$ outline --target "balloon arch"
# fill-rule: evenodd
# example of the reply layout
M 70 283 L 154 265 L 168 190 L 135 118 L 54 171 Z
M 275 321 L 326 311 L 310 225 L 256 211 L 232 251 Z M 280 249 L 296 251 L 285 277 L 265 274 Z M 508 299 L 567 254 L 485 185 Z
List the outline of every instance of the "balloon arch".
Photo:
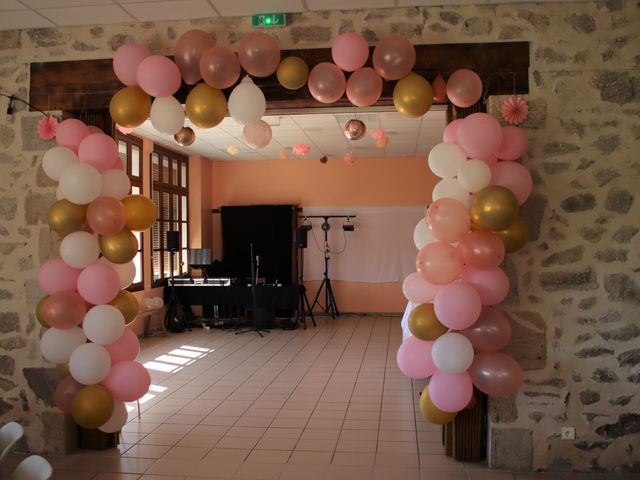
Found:
M 410 378 L 431 378 L 420 399 L 423 416 L 434 423 L 447 423 L 472 402 L 473 388 L 498 397 L 515 392 L 522 381 L 522 371 L 515 360 L 500 350 L 508 344 L 512 332 L 507 317 L 496 307 L 508 294 L 509 282 L 500 265 L 506 253 L 515 251 L 527 243 L 527 226 L 518 215 L 519 206 L 531 195 L 532 183 L 528 170 L 515 161 L 527 152 L 527 135 L 516 125 L 503 126 L 487 113 L 476 113 L 447 125 L 442 142 L 429 151 L 428 166 L 442 180 L 435 186 L 425 218 L 416 225 L 414 239 L 418 251 L 415 270 L 403 282 L 403 291 L 409 302 L 404 321 L 406 334 L 397 354 L 398 367 Z M 63 377 L 55 391 L 55 404 L 83 427 L 115 432 L 127 421 L 126 403 L 143 397 L 150 385 L 150 374 L 136 359 L 141 345 L 126 326 L 137 315 L 138 302 L 126 289 L 136 275 L 132 260 L 139 248 L 134 231 L 143 231 L 154 223 L 157 211 L 149 198 L 129 194 L 130 184 L 113 139 L 73 118 L 60 122 L 55 137 L 58 144 L 43 155 L 43 171 L 58 183 L 57 200 L 49 209 L 49 226 L 61 236 L 60 257 L 43 263 L 38 274 L 39 287 L 47 294 L 37 306 L 37 318 L 47 329 L 40 342 L 44 358 L 58 365 Z M 115 52 L 112 69 L 125 86 L 112 97 L 109 113 L 122 130 L 137 127 L 149 118 L 157 132 L 175 136 L 177 142 L 193 141 L 193 132 L 184 126 L 186 117 L 199 129 L 216 127 L 228 113 L 244 127 L 243 137 L 252 148 L 263 148 L 271 141 L 271 127 L 261 119 L 266 111 L 266 97 L 250 78 L 276 75 L 282 87 L 292 91 L 306 86 L 317 101 L 330 105 L 345 95 L 355 107 L 374 105 L 381 96 L 383 80 L 396 81 L 392 100 L 397 111 L 408 117 L 422 117 L 435 101 L 449 100 L 458 107 L 472 106 L 483 96 L 482 80 L 468 68 L 455 71 L 446 82 L 439 74 L 432 84 L 412 70 L 416 59 L 415 47 L 401 35 L 384 38 L 373 48 L 372 68 L 364 66 L 370 57 L 366 39 L 351 31 L 336 37 L 331 48 L 333 63 L 321 62 L 310 69 L 301 57 L 282 57 L 276 40 L 260 31 L 244 35 L 233 50 L 216 44 L 206 32 L 191 29 L 178 39 L 173 61 L 133 42 L 122 46 Z M 526 117 L 526 104 L 518 96 L 508 100 L 525 111 L 503 113 L 504 118 L 515 125 Z M 184 106 L 173 96 L 184 82 L 192 86 Z M 377 128 L 371 133 L 381 149 L 390 140 Z M 295 144 L 293 154 L 305 155 L 309 145 Z M 227 99 L 221 90 L 235 86 Z M 356 157 L 349 153 L 344 158 L 351 164 Z M 241 68 L 248 74 L 238 84 Z

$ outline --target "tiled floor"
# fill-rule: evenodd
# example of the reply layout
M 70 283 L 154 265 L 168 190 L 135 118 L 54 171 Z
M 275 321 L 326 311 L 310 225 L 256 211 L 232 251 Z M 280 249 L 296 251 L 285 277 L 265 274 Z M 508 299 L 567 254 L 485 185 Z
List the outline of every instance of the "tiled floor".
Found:
M 320 319 L 318 328 L 290 331 L 274 330 L 263 338 L 253 333 L 234 335 L 233 331 L 199 330 L 143 340 L 141 360 L 152 372 L 153 385 L 149 394 L 142 400 L 140 419 L 132 409 L 118 449 L 103 451 L 84 451 L 62 458 L 51 458 L 56 480 L 195 480 L 199 479 L 294 480 L 346 479 L 367 480 L 498 480 L 608 478 L 613 476 L 537 475 L 490 471 L 481 465 L 455 462 L 444 455 L 440 440 L 440 429 L 424 421 L 415 411 L 420 385 L 414 385 L 399 372 L 395 362 L 396 350 L 401 341 L 400 318 L 351 316 L 333 320 Z

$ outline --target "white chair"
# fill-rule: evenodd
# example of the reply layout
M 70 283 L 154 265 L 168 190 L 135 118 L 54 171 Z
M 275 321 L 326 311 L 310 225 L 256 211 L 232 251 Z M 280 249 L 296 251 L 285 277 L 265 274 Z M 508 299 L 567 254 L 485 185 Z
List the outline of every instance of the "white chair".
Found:
M 1 469 L 4 461 L 10 451 L 19 439 L 23 436 L 24 432 L 23 428 L 18 422 L 10 422 L 0 428 L 0 469 Z
M 31 455 L 20 462 L 10 477 L 11 480 L 47 480 L 52 476 L 53 470 L 48 461 L 44 458 L 38 455 Z

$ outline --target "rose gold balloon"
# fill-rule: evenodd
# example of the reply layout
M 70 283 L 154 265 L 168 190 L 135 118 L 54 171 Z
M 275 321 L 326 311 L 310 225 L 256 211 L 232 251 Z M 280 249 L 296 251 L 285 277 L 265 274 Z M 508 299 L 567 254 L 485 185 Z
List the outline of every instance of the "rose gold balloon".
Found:
M 176 44 L 175 55 L 174 59 L 181 73 L 182 77 L 187 84 L 192 85 L 198 82 L 201 79 L 200 64 L 202 53 L 215 45 L 214 39 L 204 31 L 198 29 L 194 29 L 183 34 L 178 40 Z
M 344 133 L 346 138 L 350 140 L 359 140 L 365 135 L 366 131 L 366 127 L 364 123 L 360 120 L 356 119 L 352 119 L 347 122 L 344 128 Z
M 441 102 L 446 101 L 447 97 L 446 87 L 446 83 L 444 79 L 440 73 L 438 74 L 432 83 L 433 95 L 433 100 Z
M 204 81 L 213 87 L 220 89 L 224 89 L 230 87 L 235 84 L 239 77 L 240 73 L 240 63 L 236 54 L 227 47 L 216 46 L 205 51 L 202 55 L 199 66 L 200 72 Z
M 427 208 L 426 219 L 429 230 L 435 238 L 441 241 L 450 243 L 459 241 L 463 239 L 469 231 L 470 225 L 470 219 L 468 209 L 460 202 L 456 199 L 445 197 L 435 201 Z
M 436 285 L 445 285 L 455 280 L 461 273 L 463 266 L 463 260 L 459 250 L 448 243 L 440 242 L 433 242 L 422 248 L 418 253 L 416 260 L 416 269 L 425 280 L 430 283 Z
M 125 226 L 127 217 L 125 208 L 120 201 L 113 197 L 104 196 L 99 197 L 90 204 L 87 209 L 87 222 L 93 231 L 101 235 L 113 235 L 121 231 Z
M 178 145 L 184 146 L 188 146 L 194 143 L 196 137 L 194 132 L 192 128 L 188 127 L 184 127 L 174 135 L 174 139 Z
M 402 78 L 409 74 L 415 64 L 416 58 L 416 54 L 414 46 L 404 37 L 398 35 L 394 35 L 382 39 L 374 49 L 372 60 L 375 71 L 383 78 L 390 80 L 397 80 Z
M 345 92 L 346 82 L 343 71 L 333 63 L 324 62 L 316 65 L 311 71 L 308 80 L 308 87 L 310 92 L 315 99 L 322 103 L 333 103 L 340 99 Z
M 270 143 L 272 136 L 272 130 L 269 124 L 262 120 L 258 120 L 258 121 L 245 126 L 243 130 L 243 136 L 249 146 L 255 149 L 260 149 L 265 147 Z
M 503 349 L 508 344 L 511 337 L 512 328 L 509 321 L 502 311 L 495 307 L 483 306 L 481 313 L 477 321 L 470 327 L 460 332 L 468 339 L 476 350 L 481 351 L 497 351 Z
M 54 393 L 54 404 L 62 411 L 67 414 L 71 414 L 72 410 L 72 401 L 75 396 L 84 386 L 76 381 L 72 376 L 68 375 L 61 380 L 56 387 Z
M 505 255 L 505 247 L 499 236 L 492 232 L 479 230 L 470 232 L 464 239 L 461 245 L 461 250 L 466 264 L 478 269 L 484 269 L 496 267 L 501 263 Z
M 239 41 L 237 50 L 239 59 L 241 65 L 249 75 L 257 77 L 266 77 L 274 73 L 278 68 L 280 61 L 280 49 L 276 40 L 271 36 L 261 32 L 254 31 L 244 35 Z
M 468 371 L 474 385 L 481 391 L 489 395 L 499 397 L 509 395 L 516 392 L 522 383 L 523 379 L 523 373 L 519 363 L 509 355 L 502 352 L 481 352 L 476 355 L 472 364 Z
M 59 329 L 69 329 L 79 325 L 83 320 L 87 310 L 85 302 L 79 294 L 70 290 L 65 290 L 53 293 L 43 302 L 41 313 L 44 321 L 50 326 Z
M 382 92 L 383 83 L 381 78 L 375 70 L 369 67 L 365 67 L 354 72 L 348 79 L 346 87 L 346 93 L 349 100 L 352 104 L 362 107 L 372 105 L 376 103 L 380 97 Z
M 449 78 L 446 85 L 446 89 L 447 95 L 453 104 L 456 106 L 464 108 L 472 106 L 481 98 L 483 91 L 482 79 L 473 71 L 468 69 L 458 69 Z

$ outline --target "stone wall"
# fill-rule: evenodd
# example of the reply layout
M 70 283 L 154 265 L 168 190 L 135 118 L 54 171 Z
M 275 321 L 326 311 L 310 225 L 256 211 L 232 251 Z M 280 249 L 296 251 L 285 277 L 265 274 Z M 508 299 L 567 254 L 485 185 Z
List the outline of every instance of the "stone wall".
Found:
M 638 202 L 634 201 L 640 166 L 634 154 L 640 135 L 640 92 L 638 38 L 640 19 L 638 3 L 621 0 L 605 0 L 587 3 L 457 6 L 292 14 L 286 28 L 271 31 L 279 40 L 282 48 L 328 47 L 337 33 L 356 29 L 372 42 L 391 33 L 402 34 L 415 43 L 455 43 L 517 40 L 531 42 L 530 117 L 525 124 L 532 145 L 524 162 L 533 172 L 536 187 L 523 213 L 532 226 L 532 242 L 505 262 L 513 287 L 505 307 L 514 322 L 514 342 L 509 348 L 526 369 L 523 389 L 513 397 L 491 401 L 490 460 L 493 466 L 525 469 L 640 470 L 638 449 L 640 429 L 640 327 L 634 314 L 640 304 L 638 272 Z M 39 117 L 19 105 L 13 117 L 0 119 L 0 260 L 2 282 L 0 286 L 0 422 L 18 418 L 26 424 L 29 450 L 63 452 L 65 439 L 56 433 L 64 420 L 50 405 L 54 371 L 41 360 L 38 350 L 39 327 L 32 314 L 40 295 L 34 281 L 38 265 L 52 253 L 56 244 L 44 221 L 47 205 L 54 199 L 53 188 L 37 166 L 47 145 L 37 139 L 33 128 Z M 0 91 L 27 97 L 29 62 L 110 57 L 125 40 L 134 39 L 149 46 L 154 53 L 170 54 L 181 33 L 196 26 L 214 34 L 220 44 L 232 43 L 252 27 L 248 18 L 222 19 L 0 32 Z M 560 425 L 576 426 L 576 441 L 560 440 Z M 495 112 L 502 99 L 493 98 L 490 109 Z

